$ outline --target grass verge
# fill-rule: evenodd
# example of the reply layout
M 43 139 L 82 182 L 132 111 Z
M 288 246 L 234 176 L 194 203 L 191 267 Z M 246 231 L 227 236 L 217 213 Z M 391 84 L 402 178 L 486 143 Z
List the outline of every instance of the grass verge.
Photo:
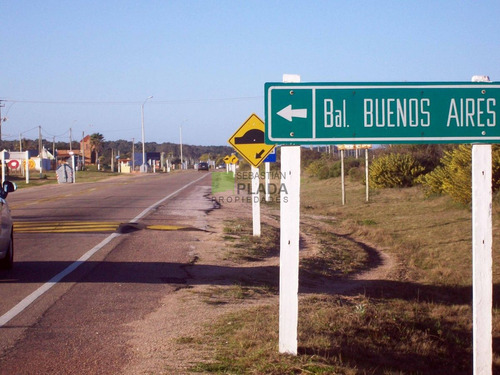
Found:
M 333 280 L 363 269 L 368 265 L 362 245 L 358 255 L 344 254 L 356 251 L 356 244 L 369 244 L 381 248 L 393 258 L 395 266 L 387 279 L 362 281 L 350 294 L 338 295 L 324 290 L 301 295 L 299 310 L 299 356 L 278 355 L 278 305 L 272 298 L 263 306 L 243 308 L 236 313 L 227 314 L 206 329 L 202 339 L 196 344 L 215 348 L 215 354 L 211 361 L 196 364 L 191 370 L 203 373 L 232 374 L 470 374 L 472 370 L 471 252 L 471 208 L 457 205 L 445 197 L 425 198 L 418 188 L 370 191 L 370 202 L 365 202 L 365 188 L 361 183 L 347 181 L 347 205 L 341 205 L 340 179 L 318 180 L 305 177 L 302 184 L 302 214 L 331 223 L 335 227 L 331 232 L 305 225 L 301 229 L 314 237 L 320 248 L 313 260 L 301 259 L 301 278 L 325 277 Z M 494 373 L 500 371 L 500 321 L 498 311 L 500 272 L 499 230 L 500 218 L 499 202 L 497 196 L 493 205 L 494 228 Z M 253 257 L 248 223 L 232 221 L 224 236 L 234 252 L 251 252 L 238 259 L 245 261 Z
M 272 256 L 277 256 L 279 253 L 279 229 L 265 223 L 261 223 L 261 237 L 253 236 L 252 221 L 248 219 L 234 218 L 236 219 L 229 219 L 224 221 L 224 240 L 230 243 L 229 249 L 224 258 L 236 261 L 260 261 Z
M 6 179 L 16 183 L 19 189 L 51 184 L 58 184 L 57 177 L 55 171 L 46 171 L 41 174 L 39 173 L 30 172 L 29 181 L 28 185 L 26 182 L 26 178 L 21 176 L 11 175 L 6 177 Z M 94 182 L 108 178 L 113 177 L 119 176 L 122 174 L 109 172 L 99 171 L 86 170 L 84 171 L 77 171 L 76 178 L 76 183 L 87 182 Z

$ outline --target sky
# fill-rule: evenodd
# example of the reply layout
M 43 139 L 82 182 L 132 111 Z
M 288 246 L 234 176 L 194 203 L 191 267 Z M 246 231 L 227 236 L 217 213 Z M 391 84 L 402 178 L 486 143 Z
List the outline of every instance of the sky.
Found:
M 469 81 L 473 75 L 488 75 L 492 81 L 500 81 L 500 2 L 496 0 L 407 0 L 332 0 L 328 1 L 222 0 L 115 0 L 0 0 L 0 98 L 2 107 L 2 140 L 37 139 L 39 126 L 48 141 L 80 140 L 84 134 L 101 133 L 106 141 L 123 140 L 141 142 L 143 107 L 145 142 L 180 142 L 196 145 L 227 145 L 227 141 L 253 112 L 264 120 L 264 83 L 281 82 L 283 74 L 299 74 L 302 82 L 446 82 Z

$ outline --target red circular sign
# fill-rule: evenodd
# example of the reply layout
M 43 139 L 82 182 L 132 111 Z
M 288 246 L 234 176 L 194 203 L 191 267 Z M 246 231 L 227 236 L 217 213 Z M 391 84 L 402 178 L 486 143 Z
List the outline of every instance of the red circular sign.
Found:
M 8 163 L 9 168 L 13 169 L 17 169 L 18 168 L 20 164 L 18 160 L 10 160 Z

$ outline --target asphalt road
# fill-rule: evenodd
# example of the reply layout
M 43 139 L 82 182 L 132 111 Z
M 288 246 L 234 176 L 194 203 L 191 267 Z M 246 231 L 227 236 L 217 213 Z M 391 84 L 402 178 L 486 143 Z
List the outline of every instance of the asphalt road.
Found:
M 177 226 L 203 229 L 203 211 L 210 207 L 210 202 L 203 196 L 210 192 L 210 175 L 206 172 L 186 172 L 169 175 L 159 174 L 120 177 L 96 183 L 84 183 L 44 186 L 20 190 L 10 194 L 8 198 L 15 222 L 15 265 L 12 271 L 0 271 L 0 374 L 118 374 L 131 356 L 127 341 L 127 324 L 142 318 L 156 309 L 163 295 L 174 291 L 186 276 L 183 268 L 190 260 L 189 243 L 196 240 L 196 231 L 176 230 Z

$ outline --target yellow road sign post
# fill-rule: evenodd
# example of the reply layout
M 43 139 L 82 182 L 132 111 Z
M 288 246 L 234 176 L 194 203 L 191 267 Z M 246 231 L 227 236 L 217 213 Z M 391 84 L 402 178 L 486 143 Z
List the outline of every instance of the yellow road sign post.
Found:
M 260 212 L 259 177 L 259 166 L 265 159 L 269 153 L 273 150 L 275 146 L 265 144 L 264 139 L 265 124 L 257 115 L 252 114 L 231 137 L 228 141 L 231 145 L 252 167 L 251 171 L 252 179 L 252 191 L 251 195 L 252 203 L 253 233 L 254 236 L 260 237 L 261 233 Z

